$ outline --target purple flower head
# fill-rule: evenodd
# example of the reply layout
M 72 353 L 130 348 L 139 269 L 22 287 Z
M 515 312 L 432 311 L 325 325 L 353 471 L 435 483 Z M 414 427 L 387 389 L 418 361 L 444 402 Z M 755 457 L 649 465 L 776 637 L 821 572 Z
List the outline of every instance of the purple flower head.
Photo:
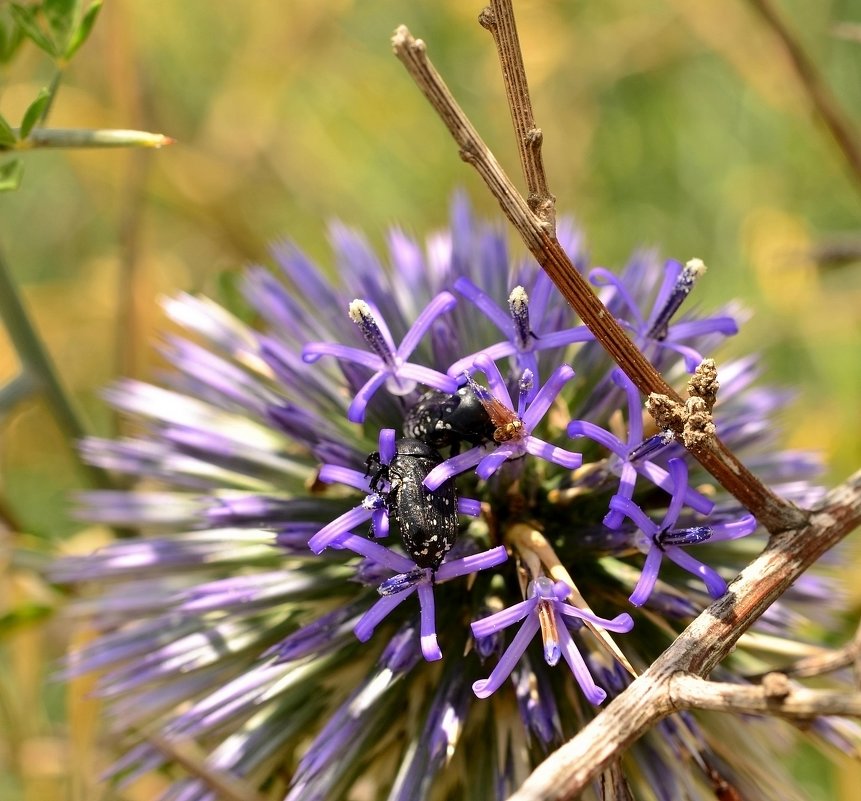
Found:
M 530 582 L 527 589 L 528 599 L 493 615 L 471 623 L 474 637 L 486 637 L 519 621 L 524 622 L 488 678 L 473 683 L 473 690 L 479 698 L 486 698 L 498 689 L 520 660 L 526 648 L 540 628 L 542 634 L 545 662 L 553 667 L 563 655 L 582 690 L 591 703 L 598 705 L 606 699 L 606 692 L 595 684 L 574 642 L 565 620 L 586 620 L 594 625 L 618 633 L 629 632 L 633 626 L 633 619 L 625 612 L 610 620 L 604 619 L 563 601 L 572 590 L 565 583 L 542 576 Z
M 312 342 L 306 344 L 302 351 L 303 361 L 314 363 L 322 356 L 327 355 L 371 369 L 375 372 L 360 389 L 348 408 L 347 416 L 350 421 L 358 423 L 364 420 L 366 407 L 372 396 L 384 385 L 389 392 L 398 396 L 412 393 L 418 382 L 447 392 L 456 392 L 458 382 L 448 376 L 430 368 L 406 361 L 435 320 L 455 306 L 456 298 L 447 292 L 441 292 L 432 299 L 407 332 L 400 345 L 396 347 L 390 332 L 379 314 L 375 314 L 372 306 L 364 300 L 354 299 L 349 306 L 349 318 L 357 325 L 370 350 L 366 351 L 336 343 Z
M 694 579 L 674 586 L 652 577 L 664 554 L 684 560 L 686 545 L 723 539 L 704 575 L 715 592 L 748 561 L 752 549 L 734 541 L 754 524 L 718 486 L 708 500 L 689 488 L 679 444 L 643 436 L 641 397 L 623 376 L 611 376 L 597 344 L 578 348 L 574 359 L 579 381 L 561 361 L 586 332 L 570 326 L 572 311 L 531 260 L 509 251 L 503 226 L 476 220 L 463 197 L 454 203 L 451 228 L 419 241 L 399 229 L 391 232 L 383 259 L 357 231 L 338 225 L 330 231 L 338 271 L 328 274 L 291 243 L 274 249 L 279 273 L 253 266 L 241 285 L 256 329 L 210 300 L 186 297 L 167 303 L 169 315 L 186 333 L 167 339 L 165 389 L 136 381 L 119 381 L 105 395 L 129 419 L 134 436 L 117 441 L 90 438 L 81 445 L 87 461 L 128 475 L 128 488 L 80 494 L 81 520 L 138 529 L 140 537 L 116 539 L 90 555 L 65 557 L 51 569 L 54 580 L 88 588 L 71 593 L 72 608 L 97 634 L 68 660 L 65 676 L 98 670 L 97 688 L 116 733 L 131 745 L 108 773 L 122 783 L 170 767 L 171 759 L 140 735 L 155 732 L 169 742 L 194 739 L 207 749 L 207 772 L 171 781 L 158 801 L 215 801 L 214 777 L 243 780 L 250 791 L 304 801 L 324 801 L 361 794 L 416 801 L 443 797 L 453 786 L 438 775 L 451 758 L 462 766 L 465 798 L 507 793 L 559 740 L 583 726 L 582 704 L 569 702 L 576 681 L 594 704 L 625 687 L 629 679 L 586 632 L 628 631 L 628 615 L 602 621 L 588 608 L 613 609 L 622 586 L 648 599 L 650 622 L 623 638 L 633 663 L 649 665 L 701 606 L 705 593 Z M 780 450 L 774 416 L 789 394 L 755 387 L 757 363 L 753 356 L 721 367 L 722 398 L 715 421 L 721 437 L 783 495 L 807 503 L 820 491 L 808 483 L 818 466 L 810 456 Z M 605 287 L 611 313 L 625 318 L 661 372 L 687 345 L 706 350 L 727 330 L 713 321 L 673 323 L 694 275 L 645 257 L 630 264 L 621 283 Z M 683 739 L 666 728 L 647 734 L 626 761 L 634 795 L 669 799 L 703 783 L 691 753 L 677 748 Z M 804 634 L 829 621 L 836 595 L 830 583 L 799 581 L 757 626 L 781 654 L 802 653 Z M 561 425 L 571 420 L 569 435 L 592 437 L 609 456 L 571 472 L 590 456 L 562 449 Z M 765 742 L 752 771 L 747 748 L 734 753 L 730 781 L 775 770 Z M 519 565 L 539 577 L 555 562 L 573 573 L 577 591 L 542 576 L 520 596 Z M 584 271 L 583 252 L 570 226 L 559 225 L 559 240 Z M 509 700 L 477 713 L 471 707 L 502 684 L 512 687 Z M 665 277 L 659 307 L 643 322 L 631 310 L 646 307 Z M 401 541 L 384 548 L 390 512 L 397 517 Z M 704 725 L 696 748 L 728 740 Z M 465 525 L 453 514 L 457 490 L 478 500 L 456 499 L 458 513 L 481 516 Z M 605 526 L 606 494 L 619 475 L 619 488 Z M 646 553 L 647 570 L 631 560 L 635 540 Z M 518 458 L 527 453 L 561 465 L 557 470 Z M 847 730 L 839 740 L 849 749 L 861 739 Z M 776 779 L 774 797 L 795 797 Z M 326 312 L 347 307 L 360 290 L 350 316 Z M 627 435 L 609 423 L 628 415 Z M 705 475 L 691 462 L 692 486 Z M 732 680 L 740 660 L 722 668 Z M 477 670 L 491 675 L 471 689 Z M 702 520 L 714 500 L 713 525 Z M 444 548 L 429 547 L 441 531 Z M 654 771 L 641 757 L 655 753 Z
M 684 506 L 688 477 L 688 467 L 683 459 L 670 459 L 669 466 L 673 489 L 670 504 L 660 526 L 654 523 L 639 506 L 628 498 L 617 495 L 611 499 L 610 508 L 629 518 L 638 528 L 642 535 L 637 542 L 638 547 L 647 555 L 639 581 L 629 599 L 636 606 L 642 606 L 652 593 L 664 555 L 683 569 L 702 579 L 710 595 L 717 599 L 726 592 L 727 585 L 724 579 L 714 570 L 683 551 L 684 546 L 737 539 L 753 532 L 757 526 L 755 518 L 749 514 L 731 522 L 675 528 Z
M 489 391 L 476 383 L 467 374 L 467 379 L 497 426 L 494 445 L 483 445 L 472 448 L 445 461 L 430 472 L 423 483 L 432 491 L 451 478 L 477 465 L 476 474 L 485 480 L 495 473 L 506 460 L 518 458 L 528 453 L 572 470 L 582 464 L 582 455 L 556 447 L 532 434 L 566 383 L 574 377 L 574 370 L 567 365 L 560 365 L 531 400 L 527 400 L 532 391 L 533 384 L 532 375 L 527 369 L 519 382 L 519 396 L 516 411 L 511 399 L 506 384 L 494 362 L 482 353 L 475 360 L 476 368 L 484 373 L 490 387 Z
M 628 412 L 628 432 L 627 441 L 623 442 L 612 433 L 586 420 L 575 420 L 568 424 L 567 433 L 572 438 L 585 437 L 594 441 L 611 451 L 614 456 L 609 468 L 620 474 L 618 496 L 629 500 L 633 497 L 637 476 L 641 475 L 670 494 L 674 491 L 674 484 L 668 471 L 652 461 L 651 457 L 658 455 L 668 443 L 662 434 L 643 441 L 642 405 L 639 392 L 631 380 L 618 368 L 611 373 L 612 381 L 626 392 Z M 710 514 L 714 507 L 714 503 L 686 483 L 684 489 L 684 503 L 702 514 Z M 623 514 L 612 507 L 603 520 L 605 526 L 614 529 L 620 528 L 624 518 Z
M 692 259 L 684 265 L 675 260 L 667 260 L 664 269 L 664 279 L 656 297 L 651 312 L 647 318 L 640 312 L 640 307 L 619 277 L 604 268 L 595 268 L 589 272 L 590 281 L 597 286 L 611 286 L 616 290 L 617 298 L 630 314 L 630 320 L 620 319 L 621 323 L 635 334 L 634 339 L 639 347 L 646 350 L 667 350 L 675 352 L 683 357 L 687 371 L 693 373 L 703 359 L 702 354 L 694 348 L 681 343 L 704 335 L 718 333 L 727 336 L 738 333 L 738 324 L 734 317 L 725 315 L 673 323 L 669 322 L 690 293 L 697 279 L 705 272 L 706 268 L 700 259 Z
M 523 286 L 517 285 L 509 294 L 507 312 L 499 307 L 488 295 L 467 278 L 462 276 L 455 281 L 454 288 L 463 295 L 496 326 L 506 339 L 458 360 L 447 370 L 450 376 L 457 377 L 476 368 L 476 358 L 482 354 L 494 361 L 513 356 L 517 375 L 530 370 L 537 384 L 539 377 L 537 352 L 578 342 L 591 341 L 594 337 L 586 326 L 580 326 L 558 330 L 546 328 L 545 313 L 554 288 L 547 274 L 542 270 L 537 273 L 532 289 L 528 293 Z M 532 400 L 534 389 L 526 399 Z M 537 331 L 533 325 L 540 326 Z
M 437 642 L 433 588 L 434 584 L 499 565 L 507 559 L 506 549 L 502 546 L 477 554 L 444 562 L 437 570 L 418 567 L 414 561 L 375 542 L 347 533 L 331 544 L 336 548 L 345 548 L 385 566 L 396 574 L 382 583 L 378 591 L 381 597 L 355 625 L 354 631 L 358 639 L 363 642 L 369 640 L 378 624 L 415 591 L 418 596 L 421 612 L 421 651 L 427 661 L 441 660 L 442 655 Z

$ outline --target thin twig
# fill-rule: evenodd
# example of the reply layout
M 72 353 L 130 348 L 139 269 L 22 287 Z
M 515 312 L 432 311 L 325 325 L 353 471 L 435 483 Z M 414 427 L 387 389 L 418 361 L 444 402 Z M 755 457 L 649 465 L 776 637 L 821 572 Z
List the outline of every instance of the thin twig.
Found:
M 815 63 L 806 52 L 800 41 L 787 26 L 770 0 L 748 0 L 778 38 L 787 55 L 797 78 L 810 102 L 813 109 L 823 124 L 833 137 L 849 168 L 855 181 L 861 186 L 861 144 L 850 120 L 844 113 L 835 97 L 831 92 L 822 77 Z
M 480 24 L 492 33 L 496 46 L 519 150 L 521 164 L 527 187 L 527 205 L 545 224 L 549 233 L 555 236 L 555 198 L 549 190 L 541 152 L 543 132 L 535 125 L 527 79 L 512 6 L 510 0 L 491 0 L 491 5 L 483 10 L 479 17 Z
M 672 678 L 669 685 L 671 701 L 677 709 L 697 709 L 745 714 L 770 715 L 796 721 L 808 722 L 817 717 L 832 715 L 861 717 L 861 693 L 842 690 L 829 690 L 809 689 L 795 685 L 783 674 L 768 674 L 762 685 L 745 685 L 707 681 L 699 677 L 677 672 Z
M 861 237 L 855 236 L 853 237 L 837 238 L 816 243 L 807 251 L 796 255 L 796 259 L 808 259 L 814 261 L 819 268 L 826 269 L 836 269 L 861 262 Z
M 623 751 L 659 721 L 678 709 L 670 688 L 677 673 L 686 673 L 704 677 L 727 656 L 741 636 L 800 575 L 825 553 L 861 524 L 861 475 L 861 470 L 832 491 L 812 511 L 808 522 L 801 528 L 774 535 L 764 550 L 730 585 L 727 593 L 700 614 L 650 667 L 571 740 L 547 758 L 508 801 L 561 801 L 574 798 Z
M 847 644 L 836 650 L 822 649 L 822 653 L 808 656 L 798 660 L 787 666 L 779 668 L 781 673 L 794 678 L 811 678 L 823 676 L 854 665 L 859 655 L 859 646 L 857 640 Z M 748 676 L 749 679 L 757 679 L 758 675 Z
M 414 39 L 406 27 L 400 26 L 391 41 L 394 51 L 449 130 L 459 147 L 461 157 L 476 169 L 535 258 L 600 343 L 643 394 L 659 393 L 680 402 L 679 396 L 630 340 L 624 330 L 575 268 L 555 237 L 548 233 L 543 221 L 531 210 L 456 101 L 427 56 L 424 42 Z M 802 525 L 806 517 L 803 511 L 776 496 L 744 466 L 721 441 L 714 437 L 706 447 L 692 450 L 692 454 L 719 483 L 757 517 L 760 523 L 773 533 Z

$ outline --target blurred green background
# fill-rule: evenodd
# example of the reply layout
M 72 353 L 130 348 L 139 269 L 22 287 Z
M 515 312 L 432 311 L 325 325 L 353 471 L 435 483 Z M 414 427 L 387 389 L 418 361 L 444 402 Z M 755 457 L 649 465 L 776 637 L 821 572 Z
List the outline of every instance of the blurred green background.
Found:
M 289 3 L 109 0 L 91 37 L 67 70 L 49 122 L 56 127 L 138 128 L 169 134 L 179 142 L 163 151 L 27 152 L 23 188 L 0 197 L 0 243 L 61 374 L 92 431 L 108 435 L 119 426 L 100 401 L 99 388 L 119 374 L 153 378 L 159 364 L 151 342 L 166 325 L 157 298 L 182 289 L 230 299 L 242 265 L 267 259 L 267 243 L 287 235 L 330 265 L 324 223 L 336 217 L 364 229 L 377 244 L 393 221 L 421 235 L 446 224 L 451 192 L 463 186 L 483 215 L 497 214 L 494 203 L 390 51 L 389 36 L 400 22 L 426 41 L 435 64 L 500 160 L 521 180 L 492 38 L 474 22 L 482 4 L 451 0 L 293 0 Z M 833 484 L 861 463 L 858 417 L 861 382 L 861 266 L 822 266 L 813 256 L 825 249 L 861 243 L 861 187 L 818 122 L 776 39 L 744 0 L 534 0 L 515 4 L 538 123 L 545 132 L 544 159 L 560 213 L 572 213 L 585 230 L 593 263 L 618 268 L 636 247 L 651 246 L 682 260 L 699 255 L 711 268 L 695 296 L 711 308 L 738 297 L 751 312 L 751 320 L 717 360 L 756 349 L 765 353 L 766 379 L 797 388 L 798 400 L 784 420 L 789 446 L 821 450 Z M 91 782 L 110 755 L 92 752 L 89 725 L 98 711 L 81 701 L 82 685 L 66 688 L 47 681 L 68 634 L 49 614 L 58 599 L 37 577 L 38 561 L 57 548 L 89 548 L 98 532 L 79 533 L 65 515 L 66 495 L 85 481 L 45 407 L 36 402 L 19 406 L 1 422 L 0 503 L 21 532 L 0 534 L 0 710 L 0 799 L 152 798 L 155 785 L 138 785 L 120 797 Z M 813 57 L 861 135 L 861 0 L 786 0 L 778 5 Z M 53 73 L 48 58 L 27 46 L 0 79 L 0 111 L 16 120 Z M 835 777 L 816 759 L 797 762 L 812 799 L 852 798 L 859 776 L 844 758 Z M 17 357 L 0 329 L 0 383 L 17 374 Z

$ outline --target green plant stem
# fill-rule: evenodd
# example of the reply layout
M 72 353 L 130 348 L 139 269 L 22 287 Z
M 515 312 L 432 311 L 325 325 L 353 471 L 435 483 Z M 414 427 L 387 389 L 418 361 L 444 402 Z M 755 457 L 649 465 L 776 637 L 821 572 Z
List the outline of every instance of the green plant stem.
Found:
M 35 389 L 43 395 L 55 420 L 70 443 L 80 440 L 86 435 L 86 431 L 61 384 L 52 362 L 28 315 L 11 274 L 4 255 L 0 250 L 0 313 L 8 333 L 21 361 L 23 369 L 35 382 Z M 93 485 L 107 488 L 112 485 L 106 473 L 92 466 L 81 465 L 81 469 L 85 472 Z
M 48 100 L 39 117 L 38 124 L 43 127 L 52 109 L 56 94 L 62 81 L 64 71 L 63 67 L 58 66 L 48 88 L 49 92 Z

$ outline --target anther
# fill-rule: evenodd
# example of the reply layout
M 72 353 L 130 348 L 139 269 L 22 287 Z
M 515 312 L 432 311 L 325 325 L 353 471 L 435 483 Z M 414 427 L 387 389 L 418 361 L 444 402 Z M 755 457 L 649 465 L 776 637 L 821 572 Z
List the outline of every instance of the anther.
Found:
M 394 367 L 394 355 L 390 346 L 378 324 L 368 303 L 361 299 L 354 299 L 349 305 L 348 312 L 350 318 L 359 328 L 370 349 L 388 365 Z
M 528 295 L 523 286 L 518 285 L 511 292 L 508 299 L 509 306 L 514 326 L 515 337 L 518 348 L 522 349 L 526 349 L 529 343 L 530 338 L 536 338 L 530 329 L 528 307 L 529 300 Z
M 670 321 L 690 293 L 695 283 L 706 271 L 706 266 L 701 259 L 696 258 L 688 261 L 677 278 L 675 285 L 663 308 L 659 312 L 647 336 L 648 338 L 663 341 L 667 337 Z
M 674 433 L 670 430 L 665 430 L 646 439 L 632 450 L 627 457 L 628 462 L 633 463 L 652 458 L 663 450 L 673 442 L 675 438 Z

